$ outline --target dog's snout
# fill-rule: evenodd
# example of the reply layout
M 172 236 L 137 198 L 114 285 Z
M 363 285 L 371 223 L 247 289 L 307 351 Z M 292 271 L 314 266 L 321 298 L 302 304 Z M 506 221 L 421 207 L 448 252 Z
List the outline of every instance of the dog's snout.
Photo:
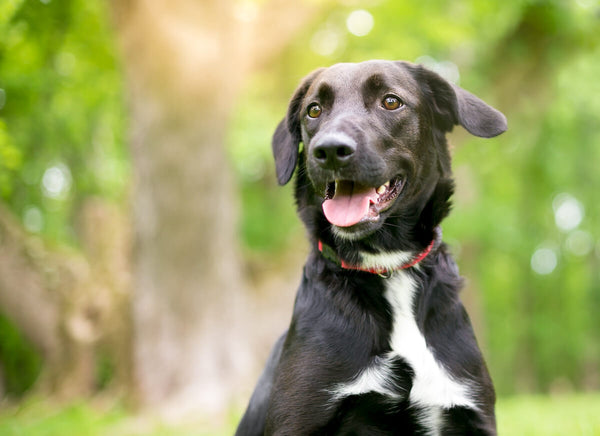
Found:
M 312 152 L 313 157 L 318 164 L 320 166 L 325 169 L 338 169 L 350 163 L 356 151 L 356 144 L 348 138 L 348 140 L 341 140 L 338 138 L 331 138 L 319 142 L 314 148 Z

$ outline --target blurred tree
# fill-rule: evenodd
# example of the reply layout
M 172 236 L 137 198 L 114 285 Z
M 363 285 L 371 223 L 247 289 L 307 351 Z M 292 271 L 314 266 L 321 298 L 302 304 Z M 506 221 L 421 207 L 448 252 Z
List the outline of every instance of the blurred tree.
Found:
M 111 357 L 115 379 L 127 379 L 127 341 L 125 315 L 127 288 L 127 246 L 126 225 L 121 212 L 109 202 L 123 197 L 127 167 L 120 138 L 123 114 L 119 99 L 120 89 L 115 59 L 111 52 L 106 17 L 100 3 L 75 0 L 56 2 L 21 0 L 0 3 L 0 170 L 0 310 L 4 316 L 0 357 L 7 377 L 19 371 L 21 381 L 7 380 L 8 394 L 19 394 L 34 382 L 40 365 L 19 343 L 23 339 L 11 332 L 11 321 L 44 359 L 40 387 L 66 396 L 92 392 L 98 386 L 97 367 L 102 355 Z
M 112 3 L 123 54 L 130 108 L 130 138 L 134 176 L 134 227 L 135 231 L 133 316 L 134 336 L 134 378 L 140 400 L 146 405 L 166 409 L 173 405 L 180 414 L 188 407 L 204 409 L 222 405 L 248 368 L 248 343 L 242 332 L 245 327 L 238 322 L 243 311 L 243 288 L 240 259 L 237 250 L 237 195 L 226 156 L 225 141 L 230 114 L 241 91 L 244 78 L 255 68 L 277 53 L 309 16 L 310 9 L 299 3 L 293 5 L 282 1 L 258 3 L 215 0 L 199 2 L 191 0 L 119 0 Z

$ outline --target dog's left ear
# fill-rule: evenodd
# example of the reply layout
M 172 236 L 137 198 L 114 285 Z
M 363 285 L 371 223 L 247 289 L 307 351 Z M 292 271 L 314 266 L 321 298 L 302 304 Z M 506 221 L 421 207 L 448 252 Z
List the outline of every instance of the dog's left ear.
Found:
M 295 92 L 289 104 L 286 117 L 280 122 L 275 131 L 272 140 L 272 149 L 275 161 L 277 180 L 280 185 L 284 185 L 289 182 L 295 169 L 298 157 L 298 150 L 301 139 L 301 127 L 300 112 L 303 99 L 311 84 L 323 68 L 314 71 L 305 77 Z
M 503 113 L 490 106 L 474 95 L 456 85 L 452 84 L 451 85 L 456 95 L 458 120 L 463 127 L 472 134 L 480 137 L 489 138 L 497 136 L 507 130 L 507 120 Z
M 434 102 L 434 109 L 437 125 L 446 131 L 451 131 L 454 124 L 459 124 L 472 134 L 476 136 L 487 138 L 495 137 L 507 130 L 507 119 L 501 112 L 490 106 L 474 95 L 458 86 L 447 81 L 435 73 L 422 67 L 420 73 L 425 76 L 425 80 L 431 93 L 428 97 Z

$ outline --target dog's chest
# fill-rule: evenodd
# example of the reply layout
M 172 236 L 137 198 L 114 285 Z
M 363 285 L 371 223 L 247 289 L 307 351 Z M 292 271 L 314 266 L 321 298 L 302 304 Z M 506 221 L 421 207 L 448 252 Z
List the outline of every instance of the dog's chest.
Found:
M 432 349 L 418 326 L 414 309 L 414 301 L 417 290 L 417 285 L 408 272 L 397 272 L 386 281 L 385 297 L 391 309 L 393 321 L 389 342 L 391 351 L 374 359 L 369 366 L 360 371 L 352 380 L 339 384 L 332 393 L 335 401 L 354 395 L 362 395 L 374 393 L 381 395 L 393 403 L 408 401 L 412 409 L 418 411 L 416 415 L 420 425 L 428 429 L 429 434 L 440 434 L 443 424 L 443 411 L 458 406 L 476 409 L 472 394 L 472 387 L 465 381 L 460 381 L 453 377 L 444 367 L 444 363 L 437 360 Z M 402 362 L 408 370 L 401 371 L 405 374 L 409 374 L 412 378 L 410 390 L 403 389 L 399 384 L 398 362 Z

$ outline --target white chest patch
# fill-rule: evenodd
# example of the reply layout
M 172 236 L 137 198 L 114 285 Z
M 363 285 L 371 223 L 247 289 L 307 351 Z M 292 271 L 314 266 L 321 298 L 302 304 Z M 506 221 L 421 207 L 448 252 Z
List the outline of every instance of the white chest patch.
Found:
M 389 302 L 393 312 L 393 327 L 390 342 L 393 353 L 403 358 L 413 369 L 415 376 L 410 396 L 411 402 L 424 406 L 439 406 L 445 408 L 450 408 L 454 406 L 463 406 L 471 408 L 477 408 L 469 393 L 469 386 L 454 379 L 435 358 L 433 352 L 429 349 L 424 337 L 418 327 L 414 316 L 413 299 L 416 290 L 416 286 L 410 275 L 404 271 L 395 274 L 389 279 L 385 296 Z
M 390 338 L 391 353 L 375 360 L 372 365 L 360 372 L 352 381 L 338 385 L 331 393 L 335 401 L 347 396 L 363 394 L 369 392 L 376 392 L 388 397 L 392 400 L 398 400 L 402 397 L 390 385 L 391 373 L 390 360 L 399 356 L 410 365 L 414 372 L 413 386 L 408 396 L 410 402 L 420 410 L 419 422 L 428 429 L 430 435 L 440 435 L 443 425 L 443 410 L 456 406 L 461 406 L 477 410 L 477 406 L 471 394 L 472 388 L 468 383 L 455 380 L 436 359 L 417 325 L 414 313 L 413 302 L 416 291 L 416 283 L 406 271 L 397 271 L 387 282 L 385 296 L 391 307 L 393 318 L 393 326 Z

